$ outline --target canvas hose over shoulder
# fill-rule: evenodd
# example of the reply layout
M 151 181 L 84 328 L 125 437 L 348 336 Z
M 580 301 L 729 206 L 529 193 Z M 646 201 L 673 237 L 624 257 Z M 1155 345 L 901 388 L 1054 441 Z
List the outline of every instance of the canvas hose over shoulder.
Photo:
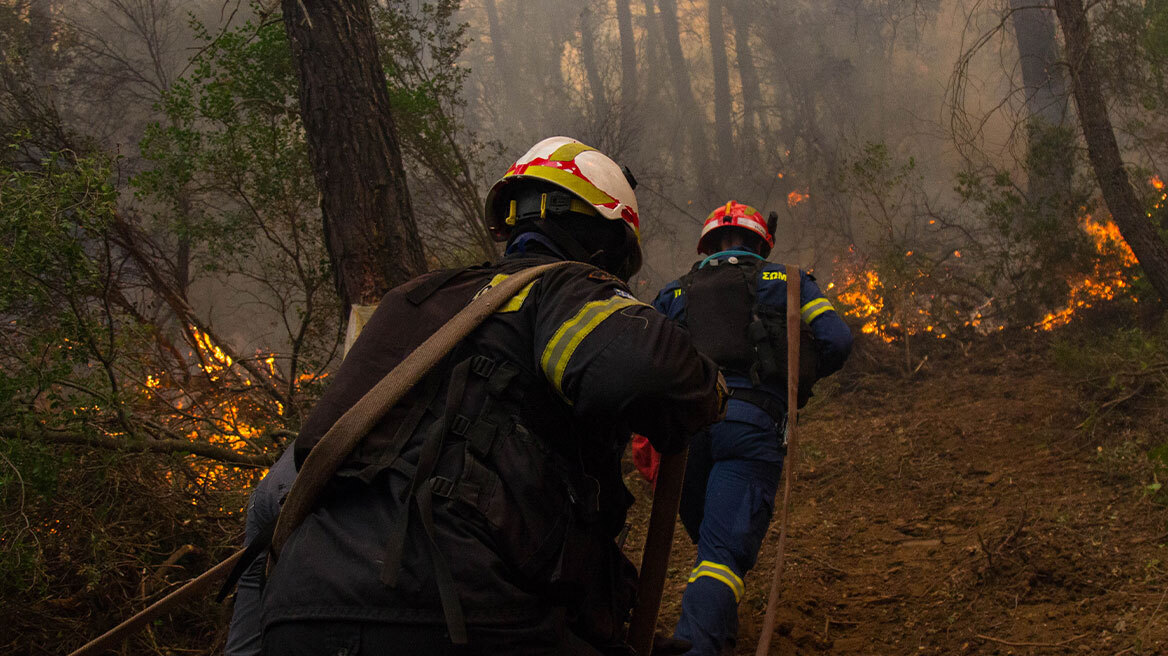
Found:
M 629 500 L 618 467 L 628 428 L 622 424 L 620 404 L 644 391 L 649 398 L 637 405 L 665 435 L 683 437 L 714 417 L 717 409 L 704 407 L 718 372 L 650 308 L 634 299 L 616 277 L 585 264 L 571 263 L 520 290 L 392 407 L 345 458 L 320 495 L 320 501 L 281 550 L 266 592 L 265 625 L 314 619 L 392 622 L 446 626 L 452 640 L 474 642 L 475 627 L 532 625 L 555 607 L 563 608 L 572 631 L 593 644 L 617 644 L 635 593 L 636 571 L 611 540 L 622 526 Z M 298 461 L 307 458 L 322 435 L 383 375 L 476 295 L 551 257 L 506 258 L 499 264 L 425 276 L 388 294 L 305 424 L 296 445 Z M 594 390 L 596 376 L 583 374 L 585 367 L 598 367 L 610 381 Z M 644 383 L 634 380 L 647 369 L 661 374 Z

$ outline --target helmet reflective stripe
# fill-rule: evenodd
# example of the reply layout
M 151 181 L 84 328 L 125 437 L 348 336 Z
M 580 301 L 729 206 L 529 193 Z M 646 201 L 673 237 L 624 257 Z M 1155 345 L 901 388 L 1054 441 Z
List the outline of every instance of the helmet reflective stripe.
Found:
M 504 179 L 514 176 L 528 176 L 537 177 L 565 188 L 572 192 L 588 203 L 608 207 L 614 207 L 619 203 L 590 182 L 571 161 L 563 162 L 547 159 L 537 159 L 530 163 L 524 164 L 516 164 L 505 174 Z
M 566 190 L 592 206 L 605 219 L 625 221 L 639 241 L 639 215 L 635 195 L 620 166 L 607 156 L 591 147 L 568 137 L 553 137 L 539 142 L 515 162 L 489 192 L 486 201 L 486 216 L 488 225 L 496 239 L 505 240 L 508 231 L 504 219 L 507 215 L 506 208 L 500 206 L 497 200 L 502 189 L 508 185 L 524 179 L 545 181 Z
M 565 144 L 556 149 L 548 159 L 554 161 L 572 162 L 578 154 L 587 151 L 593 151 L 596 149 L 579 142 Z
M 747 230 L 761 237 L 766 243 L 768 247 L 773 247 L 774 239 L 768 228 L 766 219 L 761 212 L 750 206 L 732 200 L 717 208 L 708 215 L 703 226 L 697 249 L 699 253 L 708 254 L 713 252 L 712 248 L 707 242 L 707 236 L 723 228 L 735 227 Z

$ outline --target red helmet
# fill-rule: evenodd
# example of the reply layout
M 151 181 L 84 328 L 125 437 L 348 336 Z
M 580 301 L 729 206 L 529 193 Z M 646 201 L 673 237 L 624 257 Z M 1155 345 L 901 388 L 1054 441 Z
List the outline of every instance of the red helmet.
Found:
M 737 228 L 744 229 L 761 237 L 766 244 L 760 253 L 764 258 L 768 255 L 774 244 L 773 229 L 773 217 L 769 220 L 753 207 L 732 200 L 716 209 L 707 216 L 698 243 L 697 250 L 699 254 L 709 255 L 715 252 L 713 245 L 717 236 L 716 232 L 725 228 Z

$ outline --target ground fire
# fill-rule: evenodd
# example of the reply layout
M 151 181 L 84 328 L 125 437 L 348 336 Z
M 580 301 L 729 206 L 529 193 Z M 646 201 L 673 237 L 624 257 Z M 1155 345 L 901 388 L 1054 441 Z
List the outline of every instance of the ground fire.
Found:
M 836 275 L 841 282 L 829 284 L 827 289 L 834 292 L 844 315 L 860 322 L 860 332 L 875 335 L 889 344 L 904 336 L 927 334 L 943 340 L 951 334 L 940 326 L 971 328 L 980 335 L 1006 328 L 1003 321 L 991 326 L 981 312 L 993 302 L 989 298 L 972 313 L 962 313 L 938 304 L 936 295 L 915 291 L 928 289 L 932 273 L 918 268 L 916 278 L 900 285 L 887 282 L 874 267 L 866 266 L 859 257 L 852 246 L 847 257 L 835 260 Z M 1114 222 L 1089 216 L 1081 218 L 1079 227 L 1091 241 L 1096 255 L 1092 271 L 1067 280 L 1068 292 L 1064 306 L 1049 310 L 1043 318 L 1027 327 L 1034 330 L 1050 331 L 1071 321 L 1076 312 L 1116 298 L 1127 293 L 1134 303 L 1139 300 L 1132 292 L 1132 272 L 1139 264 Z M 1156 175 L 1148 181 L 1159 196 L 1152 209 L 1161 209 L 1168 200 L 1164 182 Z M 961 250 L 952 250 L 951 257 L 962 258 Z M 906 259 L 914 257 L 913 249 L 904 253 Z M 896 298 L 898 303 L 890 304 L 888 298 Z

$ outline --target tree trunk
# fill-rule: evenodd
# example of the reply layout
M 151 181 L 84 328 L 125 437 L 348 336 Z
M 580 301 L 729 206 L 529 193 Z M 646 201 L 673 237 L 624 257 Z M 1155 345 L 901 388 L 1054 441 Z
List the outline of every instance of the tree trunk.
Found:
M 1067 131 L 1059 129 L 1066 125 L 1069 101 L 1064 70 L 1055 33 L 1055 15 L 1050 9 L 1033 5 L 1034 0 L 1010 0 L 1014 28 L 1027 110 L 1027 169 L 1028 173 L 1027 196 L 1040 213 L 1054 212 L 1059 222 L 1068 230 L 1075 230 L 1077 214 L 1072 192 L 1074 169 L 1073 144 Z
M 723 177 L 728 171 L 730 164 L 733 160 L 733 138 L 731 122 L 731 98 L 724 28 L 722 0 L 708 0 L 708 28 L 710 37 L 711 59 L 713 71 L 714 93 L 715 139 L 720 173 Z
M 1055 18 L 1048 9 L 1034 5 L 1034 0 L 1010 0 L 1012 18 L 1019 54 L 1019 60 L 1028 109 L 1031 117 L 1041 118 L 1050 126 L 1060 126 L 1066 119 L 1068 100 L 1065 79 L 1055 35 Z
M 660 16 L 666 50 L 669 59 L 679 118 L 687 131 L 696 180 L 705 181 L 710 180 L 708 143 L 703 127 L 705 123 L 704 112 L 700 113 L 690 85 L 690 75 L 681 45 L 676 3 L 675 0 L 659 0 Z
M 604 116 L 606 112 L 607 100 L 603 81 L 600 75 L 595 56 L 595 35 L 593 29 L 593 18 L 591 9 L 586 3 L 580 14 L 580 27 L 581 41 L 580 46 L 581 60 L 586 76 L 589 87 L 593 108 L 599 116 Z
M 30 0 L 24 8 L 27 12 L 29 40 L 32 50 L 38 54 L 48 53 L 52 49 L 54 38 L 53 12 L 54 14 L 53 0 Z
M 1147 219 L 1128 177 L 1109 117 L 1090 43 L 1090 30 L 1082 0 L 1055 0 L 1055 8 L 1064 35 L 1076 104 L 1090 160 L 1106 203 L 1123 237 L 1133 251 L 1149 281 L 1163 300 L 1168 300 L 1168 248 Z
M 484 5 L 487 15 L 489 35 L 494 63 L 497 73 L 504 85 L 505 93 L 518 93 L 513 66 L 507 58 L 503 45 L 503 37 L 495 0 L 485 0 Z
M 427 270 L 423 250 L 410 202 L 395 127 L 390 113 L 387 88 L 366 0 L 318 0 L 306 4 L 299 0 L 282 0 L 284 21 L 300 76 L 300 103 L 310 157 L 320 194 L 325 237 L 340 294 L 346 304 L 376 304 L 387 290 Z
M 645 31 L 645 50 L 644 57 L 646 64 L 645 87 L 641 97 L 642 102 L 649 107 L 655 107 L 660 95 L 662 80 L 665 76 L 660 44 L 663 40 L 656 8 L 655 0 L 643 0 L 645 15 L 644 27 Z
M 622 113 L 628 113 L 633 111 L 637 105 L 638 96 L 637 83 L 637 64 L 636 57 L 635 36 L 633 32 L 629 0 L 616 0 L 616 6 L 621 49 L 621 86 L 620 99 Z
M 740 137 L 740 150 L 744 159 L 752 162 L 758 151 L 758 141 L 765 128 L 762 115 L 761 88 L 758 73 L 755 67 L 750 41 L 750 26 L 751 22 L 748 4 L 749 0 L 730 0 L 730 10 L 734 27 L 736 60 L 742 87 L 743 107 L 744 111 L 742 131 Z

